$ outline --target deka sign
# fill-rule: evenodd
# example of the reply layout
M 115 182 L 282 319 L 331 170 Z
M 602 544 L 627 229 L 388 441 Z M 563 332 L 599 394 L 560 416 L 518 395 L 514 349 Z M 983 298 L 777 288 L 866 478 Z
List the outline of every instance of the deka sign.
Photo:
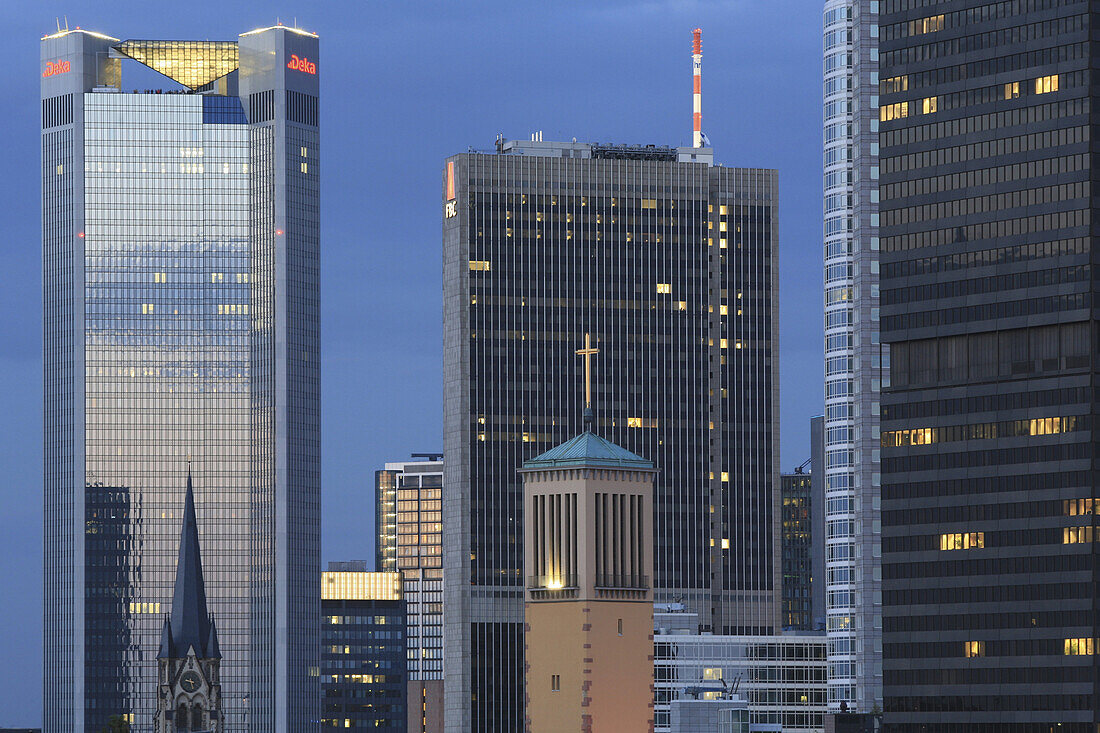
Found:
M 296 55 L 292 54 L 290 60 L 287 65 L 287 68 L 313 75 L 317 73 L 316 63 L 310 61 L 305 57 L 300 58 Z
M 45 78 L 69 72 L 71 69 L 70 61 L 64 60 L 53 62 L 47 62 L 46 67 L 42 75 Z

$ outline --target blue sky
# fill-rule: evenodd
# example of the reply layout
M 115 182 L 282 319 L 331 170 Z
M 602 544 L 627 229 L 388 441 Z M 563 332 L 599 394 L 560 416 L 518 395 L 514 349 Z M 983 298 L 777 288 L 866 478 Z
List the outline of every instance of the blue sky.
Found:
M 820 4 L 819 0 L 719 0 L 693 1 L 559 0 L 549 3 L 458 0 L 300 3 L 195 0 L 187 3 L 89 2 L 0 3 L 9 46 L 0 85 L 5 124 L 0 140 L 7 173 L 0 177 L 3 265 L 0 278 L 0 576 L 0 727 L 41 724 L 41 317 L 38 124 L 39 38 L 55 29 L 55 17 L 118 37 L 232 40 L 237 33 L 281 19 L 320 33 L 322 98 L 322 270 L 324 559 L 372 557 L 373 473 L 383 462 L 441 448 L 441 342 L 439 169 L 445 156 L 473 147 L 488 149 L 498 133 L 517 139 L 541 129 L 545 138 L 678 145 L 691 140 L 691 28 L 703 27 L 703 123 L 721 164 L 780 169 L 780 345 L 782 464 L 788 469 L 808 458 L 808 420 L 822 405 Z

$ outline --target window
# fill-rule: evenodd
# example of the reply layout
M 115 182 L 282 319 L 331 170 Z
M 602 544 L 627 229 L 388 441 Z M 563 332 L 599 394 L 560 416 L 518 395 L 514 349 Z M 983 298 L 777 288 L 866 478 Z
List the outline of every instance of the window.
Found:
M 56 167 L 56 174 L 58 175 L 62 175 L 63 173 L 63 164 L 58 164 Z
M 619 618 L 617 622 L 617 631 L 619 637 L 623 636 L 623 619 Z
M 1011 82 L 1004 85 L 1004 99 L 1017 99 L 1020 95 L 1020 82 Z
M 956 533 L 942 534 L 940 537 L 940 551 L 946 551 L 976 549 L 984 548 L 984 532 L 973 532 L 971 533 Z
M 671 294 L 671 283 L 658 283 L 656 286 L 656 292 L 659 294 Z
M 965 644 L 965 656 L 968 658 L 985 656 L 985 641 L 967 641 Z
M 1050 75 L 1048 76 L 1040 77 L 1035 80 L 1035 94 L 1043 94 L 1058 91 L 1059 85 L 1059 75 Z
M 490 271 L 490 261 L 470 260 L 469 267 L 471 271 Z
M 656 209 L 656 199 L 641 199 L 641 209 Z
M 1072 639 L 1065 639 L 1064 650 L 1064 654 L 1073 656 L 1080 655 L 1094 655 L 1094 638 L 1074 638 Z
M 708 681 L 723 680 L 723 670 L 719 667 L 715 668 L 704 668 L 703 673 L 703 680 Z
M 551 675 L 551 691 L 560 691 L 560 675 Z
M 308 173 L 308 163 L 304 161 L 300 163 L 300 169 L 302 174 Z
M 908 75 L 894 77 L 885 79 L 880 82 L 880 94 L 886 94 L 908 91 Z
M 904 118 L 908 116 L 908 102 L 901 102 L 880 106 L 880 121 L 887 121 Z
M 909 21 L 909 36 L 921 35 L 943 30 L 945 17 L 942 13 L 938 15 Z
M 931 114 L 936 112 L 938 108 L 938 95 L 922 99 L 922 114 Z

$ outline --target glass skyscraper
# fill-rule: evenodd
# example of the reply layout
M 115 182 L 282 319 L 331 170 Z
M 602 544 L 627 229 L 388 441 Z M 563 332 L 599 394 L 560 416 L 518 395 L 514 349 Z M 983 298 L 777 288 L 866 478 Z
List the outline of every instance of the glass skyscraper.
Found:
M 157 678 L 156 654 L 164 615 L 170 612 L 185 471 L 190 460 L 207 564 L 207 589 L 224 656 L 221 669 L 225 731 L 302 731 L 318 720 L 319 468 L 317 36 L 280 26 L 244 34 L 235 42 L 125 40 L 79 30 L 47 36 L 41 43 L 44 308 L 44 499 L 45 509 L 44 730 L 98 731 L 110 715 L 125 715 L 134 731 L 151 731 Z M 137 61 L 165 75 L 164 90 L 123 90 L 122 65 Z
M 879 340 L 878 145 L 878 0 L 827 0 L 824 9 L 824 128 L 823 133 L 825 381 L 824 466 L 814 466 L 814 475 L 824 472 L 826 557 L 825 593 L 828 644 L 830 709 L 869 711 L 881 706 L 881 632 L 879 416 L 880 392 L 889 353 Z
M 496 152 L 459 154 L 447 160 L 443 171 L 444 313 L 444 530 L 446 690 L 446 730 L 509 732 L 523 730 L 523 544 L 522 490 L 517 470 L 525 461 L 574 436 L 582 427 L 584 364 L 575 354 L 589 332 L 600 351 L 593 363 L 594 431 L 655 463 L 655 591 L 658 598 L 679 600 L 699 614 L 704 630 L 722 634 L 771 634 L 780 626 L 778 412 L 776 317 L 778 183 L 775 171 L 714 166 L 711 149 L 501 140 Z

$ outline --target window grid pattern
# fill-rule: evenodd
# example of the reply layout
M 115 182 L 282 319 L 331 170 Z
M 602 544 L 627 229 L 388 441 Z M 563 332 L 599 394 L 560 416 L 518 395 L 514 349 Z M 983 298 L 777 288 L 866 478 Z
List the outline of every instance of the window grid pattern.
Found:
M 447 607 L 468 609 L 465 621 L 447 618 L 448 637 L 471 645 L 456 657 L 471 659 L 469 695 L 475 698 L 473 730 L 516 730 L 522 721 L 522 489 L 515 470 L 525 461 L 580 431 L 584 367 L 573 353 L 588 331 L 600 340 L 594 380 L 595 432 L 657 463 L 663 474 L 657 480 L 655 535 L 656 588 L 699 609 L 717 633 L 765 633 L 778 625 L 778 492 L 773 435 L 775 421 L 771 351 L 774 342 L 775 178 L 769 171 L 618 159 L 597 160 L 475 154 L 453 158 L 458 184 L 458 215 L 445 224 L 445 282 L 445 450 L 456 462 L 447 466 L 449 538 L 448 593 L 466 592 Z M 721 349 L 723 339 L 742 348 Z
M 843 704 L 850 710 L 869 711 L 881 704 L 881 658 L 877 652 L 881 627 L 877 563 L 878 439 L 878 390 L 887 353 L 877 339 L 878 271 L 877 157 L 879 113 L 872 104 L 878 93 L 877 32 L 877 3 L 866 0 L 828 0 L 824 15 L 824 64 L 825 336 L 825 466 L 825 490 L 828 520 L 826 524 L 826 624 L 829 641 L 829 705 L 835 711 Z M 904 116 L 900 104 L 882 115 Z

